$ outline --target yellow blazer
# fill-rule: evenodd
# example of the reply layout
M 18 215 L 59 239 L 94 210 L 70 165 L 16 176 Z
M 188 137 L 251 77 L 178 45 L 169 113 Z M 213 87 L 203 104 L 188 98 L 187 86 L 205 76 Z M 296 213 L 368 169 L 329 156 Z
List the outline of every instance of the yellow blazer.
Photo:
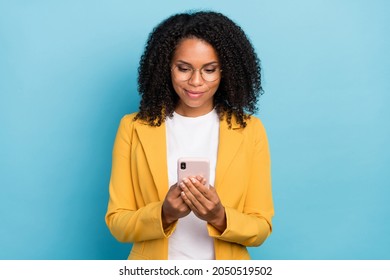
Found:
M 114 145 L 109 193 L 108 209 L 105 217 L 107 225 L 114 237 L 121 242 L 132 242 L 133 246 L 128 259 L 167 259 L 169 237 L 175 229 L 176 222 L 164 231 L 161 219 L 161 212 L 162 204 L 168 190 L 168 179 L 166 145 L 166 128 L 164 123 L 159 127 L 151 127 L 139 121 L 133 121 L 135 114 L 131 114 L 123 117 L 120 123 Z M 207 225 L 209 234 L 214 240 L 215 255 L 216 259 L 251 259 L 245 246 L 259 246 L 264 242 L 271 232 L 272 228 L 271 219 L 274 213 L 271 189 L 270 162 L 269 148 L 265 130 L 259 119 L 253 116 L 247 122 L 247 126 L 242 130 L 232 117 L 232 128 L 229 129 L 226 120 L 221 120 L 220 124 L 218 153 L 215 183 L 215 188 L 226 211 L 227 227 L 225 231 L 221 233 L 211 225 Z

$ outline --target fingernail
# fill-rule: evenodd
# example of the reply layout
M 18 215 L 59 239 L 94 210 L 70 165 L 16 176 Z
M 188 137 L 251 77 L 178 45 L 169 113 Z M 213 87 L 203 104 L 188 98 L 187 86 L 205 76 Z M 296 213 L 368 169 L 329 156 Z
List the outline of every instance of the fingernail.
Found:
M 196 183 L 196 179 L 195 178 L 191 178 L 192 183 Z

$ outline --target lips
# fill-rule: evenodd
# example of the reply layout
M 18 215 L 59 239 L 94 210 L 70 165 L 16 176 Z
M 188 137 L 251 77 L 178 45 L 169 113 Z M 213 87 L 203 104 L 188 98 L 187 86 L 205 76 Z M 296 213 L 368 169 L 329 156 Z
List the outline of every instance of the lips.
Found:
M 187 95 L 191 98 L 197 98 L 201 97 L 204 93 L 205 92 L 195 91 L 184 90 Z

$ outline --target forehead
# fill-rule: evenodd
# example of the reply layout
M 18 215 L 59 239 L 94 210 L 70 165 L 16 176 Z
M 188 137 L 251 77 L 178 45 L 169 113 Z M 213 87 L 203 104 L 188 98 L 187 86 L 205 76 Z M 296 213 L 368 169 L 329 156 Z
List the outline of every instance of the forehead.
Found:
M 218 62 L 218 57 L 217 53 L 213 47 L 208 43 L 203 40 L 196 38 L 186 38 L 181 41 L 177 46 L 174 53 L 173 57 L 172 62 L 175 62 L 179 60 L 188 63 L 192 65 L 197 66 L 203 65 L 212 62 Z

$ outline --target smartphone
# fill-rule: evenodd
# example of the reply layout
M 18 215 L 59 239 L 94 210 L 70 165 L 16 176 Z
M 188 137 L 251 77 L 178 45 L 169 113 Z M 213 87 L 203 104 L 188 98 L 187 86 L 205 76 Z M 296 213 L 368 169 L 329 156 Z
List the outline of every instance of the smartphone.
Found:
M 177 168 L 178 176 L 178 183 L 179 183 L 184 179 L 182 178 L 190 177 L 201 176 L 206 179 L 206 186 L 209 187 L 210 167 L 210 163 L 208 158 L 196 157 L 183 157 L 178 159 L 178 164 Z

